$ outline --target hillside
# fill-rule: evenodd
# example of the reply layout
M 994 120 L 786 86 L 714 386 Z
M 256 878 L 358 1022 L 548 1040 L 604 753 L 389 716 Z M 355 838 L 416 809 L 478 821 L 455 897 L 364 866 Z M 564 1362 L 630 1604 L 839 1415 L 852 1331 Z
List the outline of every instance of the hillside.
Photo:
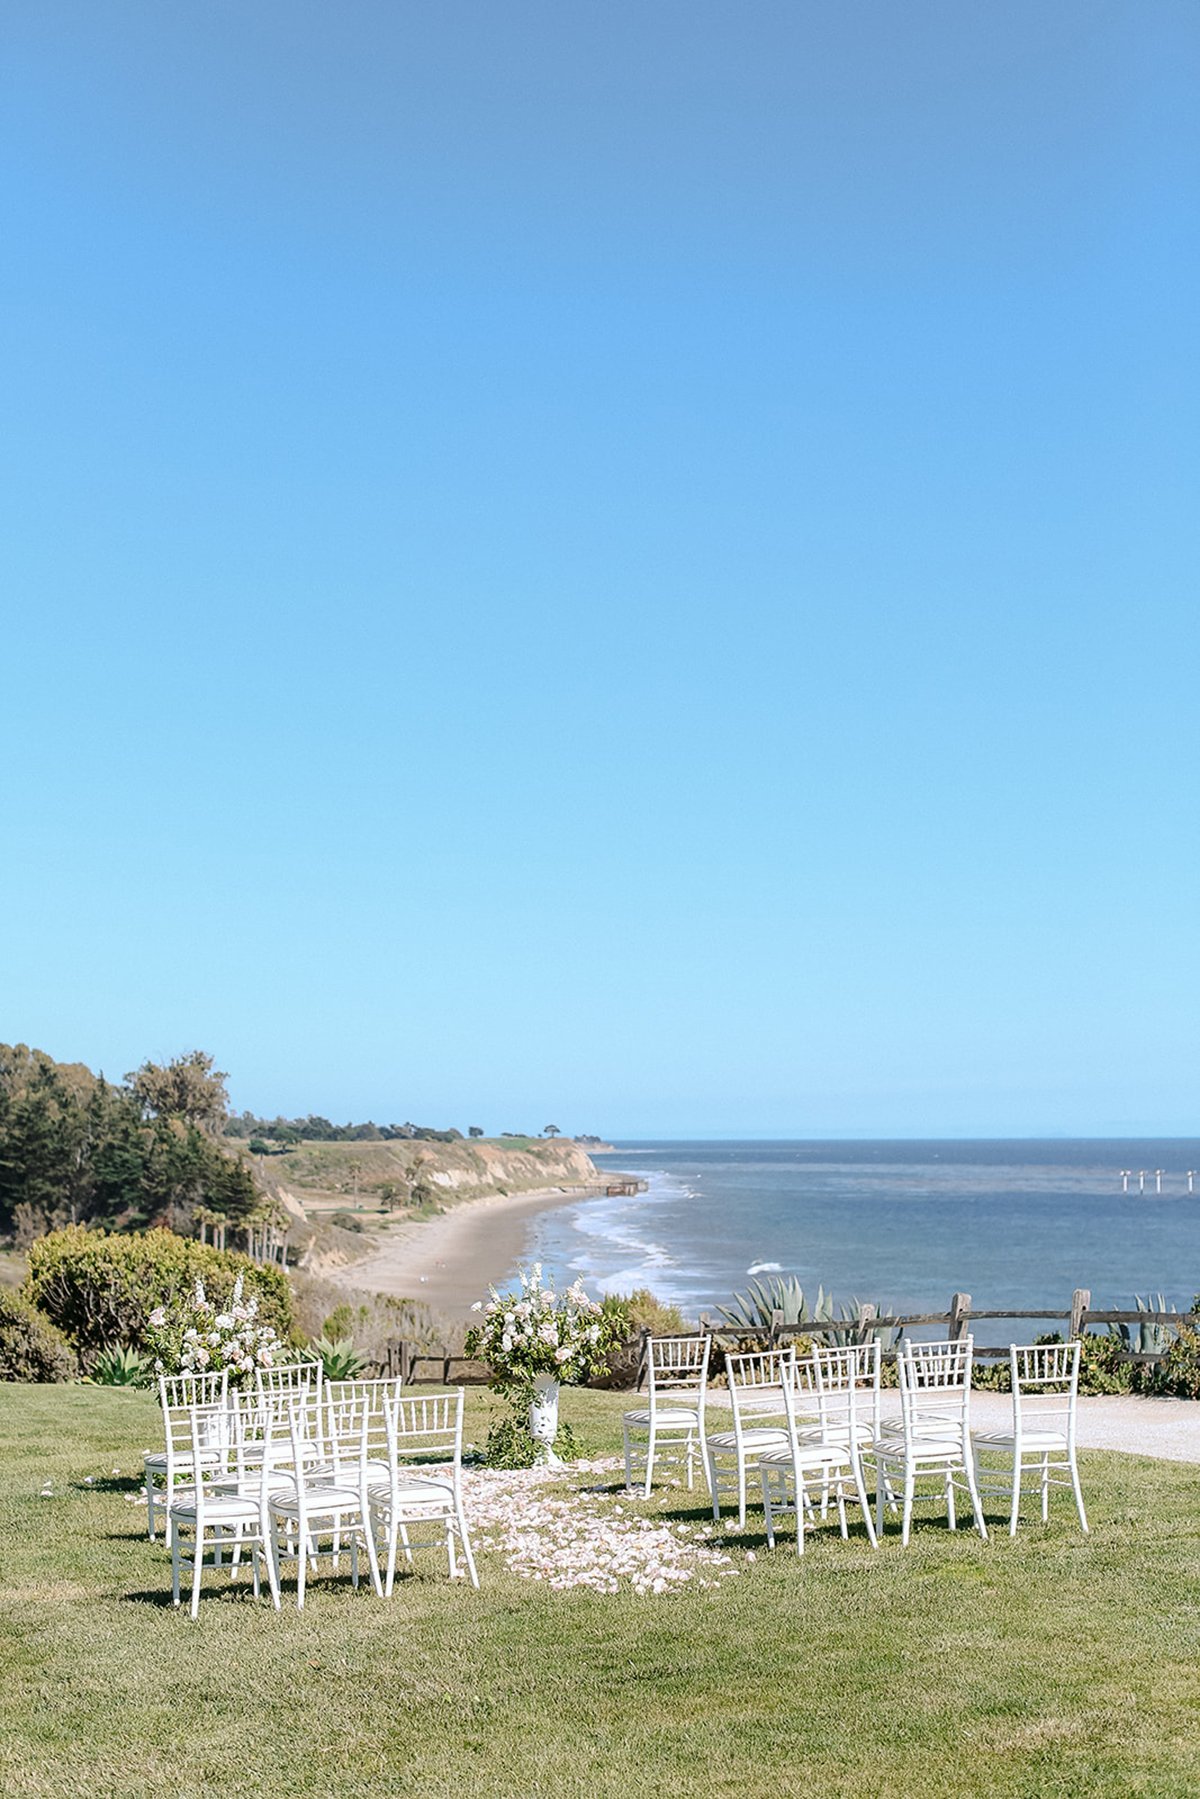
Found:
M 345 1208 L 393 1212 L 398 1216 L 420 1214 L 460 1201 L 496 1194 L 518 1194 L 552 1187 L 585 1188 L 601 1184 L 604 1178 L 578 1143 L 562 1139 L 512 1138 L 463 1140 L 450 1143 L 404 1140 L 380 1142 L 305 1142 L 283 1154 L 249 1158 L 257 1179 L 293 1210 L 300 1208 L 309 1216 Z

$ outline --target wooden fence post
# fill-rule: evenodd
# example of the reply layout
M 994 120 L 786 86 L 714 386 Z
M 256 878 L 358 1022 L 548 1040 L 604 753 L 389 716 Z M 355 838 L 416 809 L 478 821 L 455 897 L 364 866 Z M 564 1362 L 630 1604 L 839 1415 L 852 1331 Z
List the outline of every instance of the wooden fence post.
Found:
M 1087 1289 L 1076 1289 L 1073 1294 L 1071 1307 L 1068 1340 L 1072 1341 L 1082 1335 L 1085 1315 L 1090 1308 L 1091 1292 Z
M 971 1308 L 971 1296 L 966 1293 L 955 1293 L 952 1298 L 950 1312 L 949 1334 L 952 1341 L 961 1341 L 969 1332 L 970 1321 L 968 1315 Z
M 648 1327 L 643 1326 L 640 1333 L 638 1372 L 635 1391 L 639 1391 L 647 1374 L 647 1348 L 651 1333 Z
M 771 1315 L 769 1346 L 773 1349 L 777 1345 L 780 1331 L 783 1327 L 783 1313 L 781 1308 L 773 1308 Z
M 865 1302 L 860 1305 L 858 1322 L 859 1328 L 858 1334 L 860 1343 L 866 1344 L 872 1340 L 872 1335 L 870 1327 L 877 1315 L 877 1305 L 873 1302 Z

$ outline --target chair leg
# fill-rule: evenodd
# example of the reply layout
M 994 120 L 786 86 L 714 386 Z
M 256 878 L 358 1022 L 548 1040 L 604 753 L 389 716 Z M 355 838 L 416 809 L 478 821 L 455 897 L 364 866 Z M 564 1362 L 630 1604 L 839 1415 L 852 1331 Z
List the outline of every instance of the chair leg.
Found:
M 1041 1475 L 1041 1507 L 1043 1524 L 1048 1523 L 1049 1513 L 1049 1489 L 1050 1485 L 1049 1472 L 1049 1458 L 1048 1454 L 1042 1458 Z
M 303 1609 L 306 1577 L 310 1543 L 306 1519 L 301 1519 L 298 1523 L 297 1587 L 297 1610 Z
M 950 1530 L 955 1531 L 957 1527 L 957 1517 L 953 1470 L 947 1470 L 946 1479 L 946 1497 L 948 1526 Z
M 907 1547 L 910 1538 L 913 1500 L 914 1470 L 906 1464 L 904 1475 L 903 1507 L 902 1514 L 902 1547 Z
M 264 1521 L 262 1528 L 264 1551 L 267 1563 L 268 1579 L 273 1606 L 276 1611 L 281 1610 L 281 1602 L 279 1576 L 279 1556 L 277 1528 L 275 1519 L 271 1517 Z
M 706 1443 L 706 1453 L 708 1457 L 708 1481 L 714 1521 L 719 1521 L 721 1513 L 719 1491 L 719 1479 L 716 1452 L 709 1449 Z M 741 1485 L 744 1489 L 745 1471 L 739 1460 L 739 1476 Z
M 456 1499 L 456 1518 L 459 1539 L 472 1586 L 478 1590 L 479 1581 L 461 1499 Z
M 197 1520 L 193 1548 L 193 1573 L 191 1603 L 191 1615 L 194 1620 L 198 1615 L 201 1581 L 203 1566 L 203 1547 L 204 1539 L 202 1530 Z
M 644 1485 L 644 1497 L 649 1497 L 652 1491 L 653 1469 L 655 1456 L 656 1438 L 655 1426 L 651 1424 L 649 1432 L 646 1454 L 646 1471 Z
M 369 1501 L 364 1500 L 362 1511 L 365 1543 L 372 1587 L 377 1596 L 382 1597 L 383 1590 L 373 1521 Z
M 181 1556 L 177 1521 L 171 1519 L 169 1523 L 169 1531 L 172 1566 L 172 1593 L 174 1606 L 178 1608 L 181 1602 L 180 1579 L 180 1568 Z
M 866 1493 L 865 1478 L 861 1459 L 857 1455 L 851 1465 L 857 1494 L 869 1540 L 873 1548 L 878 1548 L 878 1541 L 873 1521 L 871 1507 Z
M 1072 1449 L 1069 1459 L 1069 1467 L 1071 1483 L 1083 1533 L 1090 1534 L 1086 1516 L 1075 1454 Z
M 625 1423 L 623 1430 L 625 1473 L 625 1488 L 627 1493 L 632 1493 L 632 1451 L 630 1427 Z
M 890 1485 L 883 1462 L 877 1458 L 875 1466 L 876 1478 L 876 1498 L 875 1537 L 877 1542 L 882 1537 L 885 1527 L 885 1505 L 887 1496 L 890 1491 Z
M 1010 1511 L 1010 1537 L 1017 1536 L 1022 1486 L 1023 1463 L 1019 1453 L 1014 1449 L 1012 1472 L 1012 1485 Z
M 974 1518 L 982 1540 L 988 1541 L 988 1534 L 975 1473 L 973 1457 L 968 1446 L 964 1456 L 964 1469 L 971 1497 Z
M 774 1549 L 775 1545 L 774 1514 L 770 1484 L 771 1480 L 770 1471 L 765 1467 L 761 1467 L 760 1473 L 767 1542 L 768 1548 Z
M 147 1510 L 148 1534 L 150 1542 L 156 1541 L 155 1504 L 155 1487 L 154 1478 L 151 1470 L 148 1467 L 145 1471 Z
M 390 1515 L 387 1530 L 387 1562 L 384 1595 L 387 1599 L 392 1596 L 394 1581 L 399 1531 L 398 1522 Z

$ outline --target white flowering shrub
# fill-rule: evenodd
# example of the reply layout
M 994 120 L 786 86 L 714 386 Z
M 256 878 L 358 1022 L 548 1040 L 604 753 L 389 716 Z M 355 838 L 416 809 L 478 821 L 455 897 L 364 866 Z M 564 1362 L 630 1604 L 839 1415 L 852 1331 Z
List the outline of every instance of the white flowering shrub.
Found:
M 467 1334 L 466 1353 L 489 1364 L 495 1385 L 504 1390 L 529 1388 L 536 1376 L 549 1375 L 564 1383 L 581 1383 L 600 1370 L 621 1331 L 620 1320 L 605 1312 L 599 1303 L 587 1297 L 578 1279 L 561 1293 L 544 1280 L 540 1263 L 519 1273 L 520 1289 L 502 1294 L 491 1288 L 491 1298 L 472 1309 L 483 1313 L 482 1321 Z
M 155 1374 L 206 1373 L 228 1369 L 230 1386 L 248 1385 L 256 1368 L 268 1368 L 290 1359 L 290 1351 L 271 1325 L 259 1323 L 259 1301 L 255 1294 L 245 1298 L 240 1275 L 223 1310 L 207 1298 L 202 1281 L 197 1280 L 192 1295 L 157 1307 L 149 1316 L 148 1346 L 154 1357 Z

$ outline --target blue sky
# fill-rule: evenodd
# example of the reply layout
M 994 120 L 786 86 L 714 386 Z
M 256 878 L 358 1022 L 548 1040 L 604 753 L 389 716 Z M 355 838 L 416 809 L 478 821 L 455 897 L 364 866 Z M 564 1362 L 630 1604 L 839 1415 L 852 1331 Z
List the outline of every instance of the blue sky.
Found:
M 142 1059 L 202 1045 L 230 1072 L 234 1103 L 257 1110 L 649 1135 L 1194 1133 L 1197 1087 L 1197 348 L 1200 14 L 1193 4 L 494 5 L 18 3 L 8 10 L 2 118 L 5 656 L 3 1034 L 120 1074 Z

